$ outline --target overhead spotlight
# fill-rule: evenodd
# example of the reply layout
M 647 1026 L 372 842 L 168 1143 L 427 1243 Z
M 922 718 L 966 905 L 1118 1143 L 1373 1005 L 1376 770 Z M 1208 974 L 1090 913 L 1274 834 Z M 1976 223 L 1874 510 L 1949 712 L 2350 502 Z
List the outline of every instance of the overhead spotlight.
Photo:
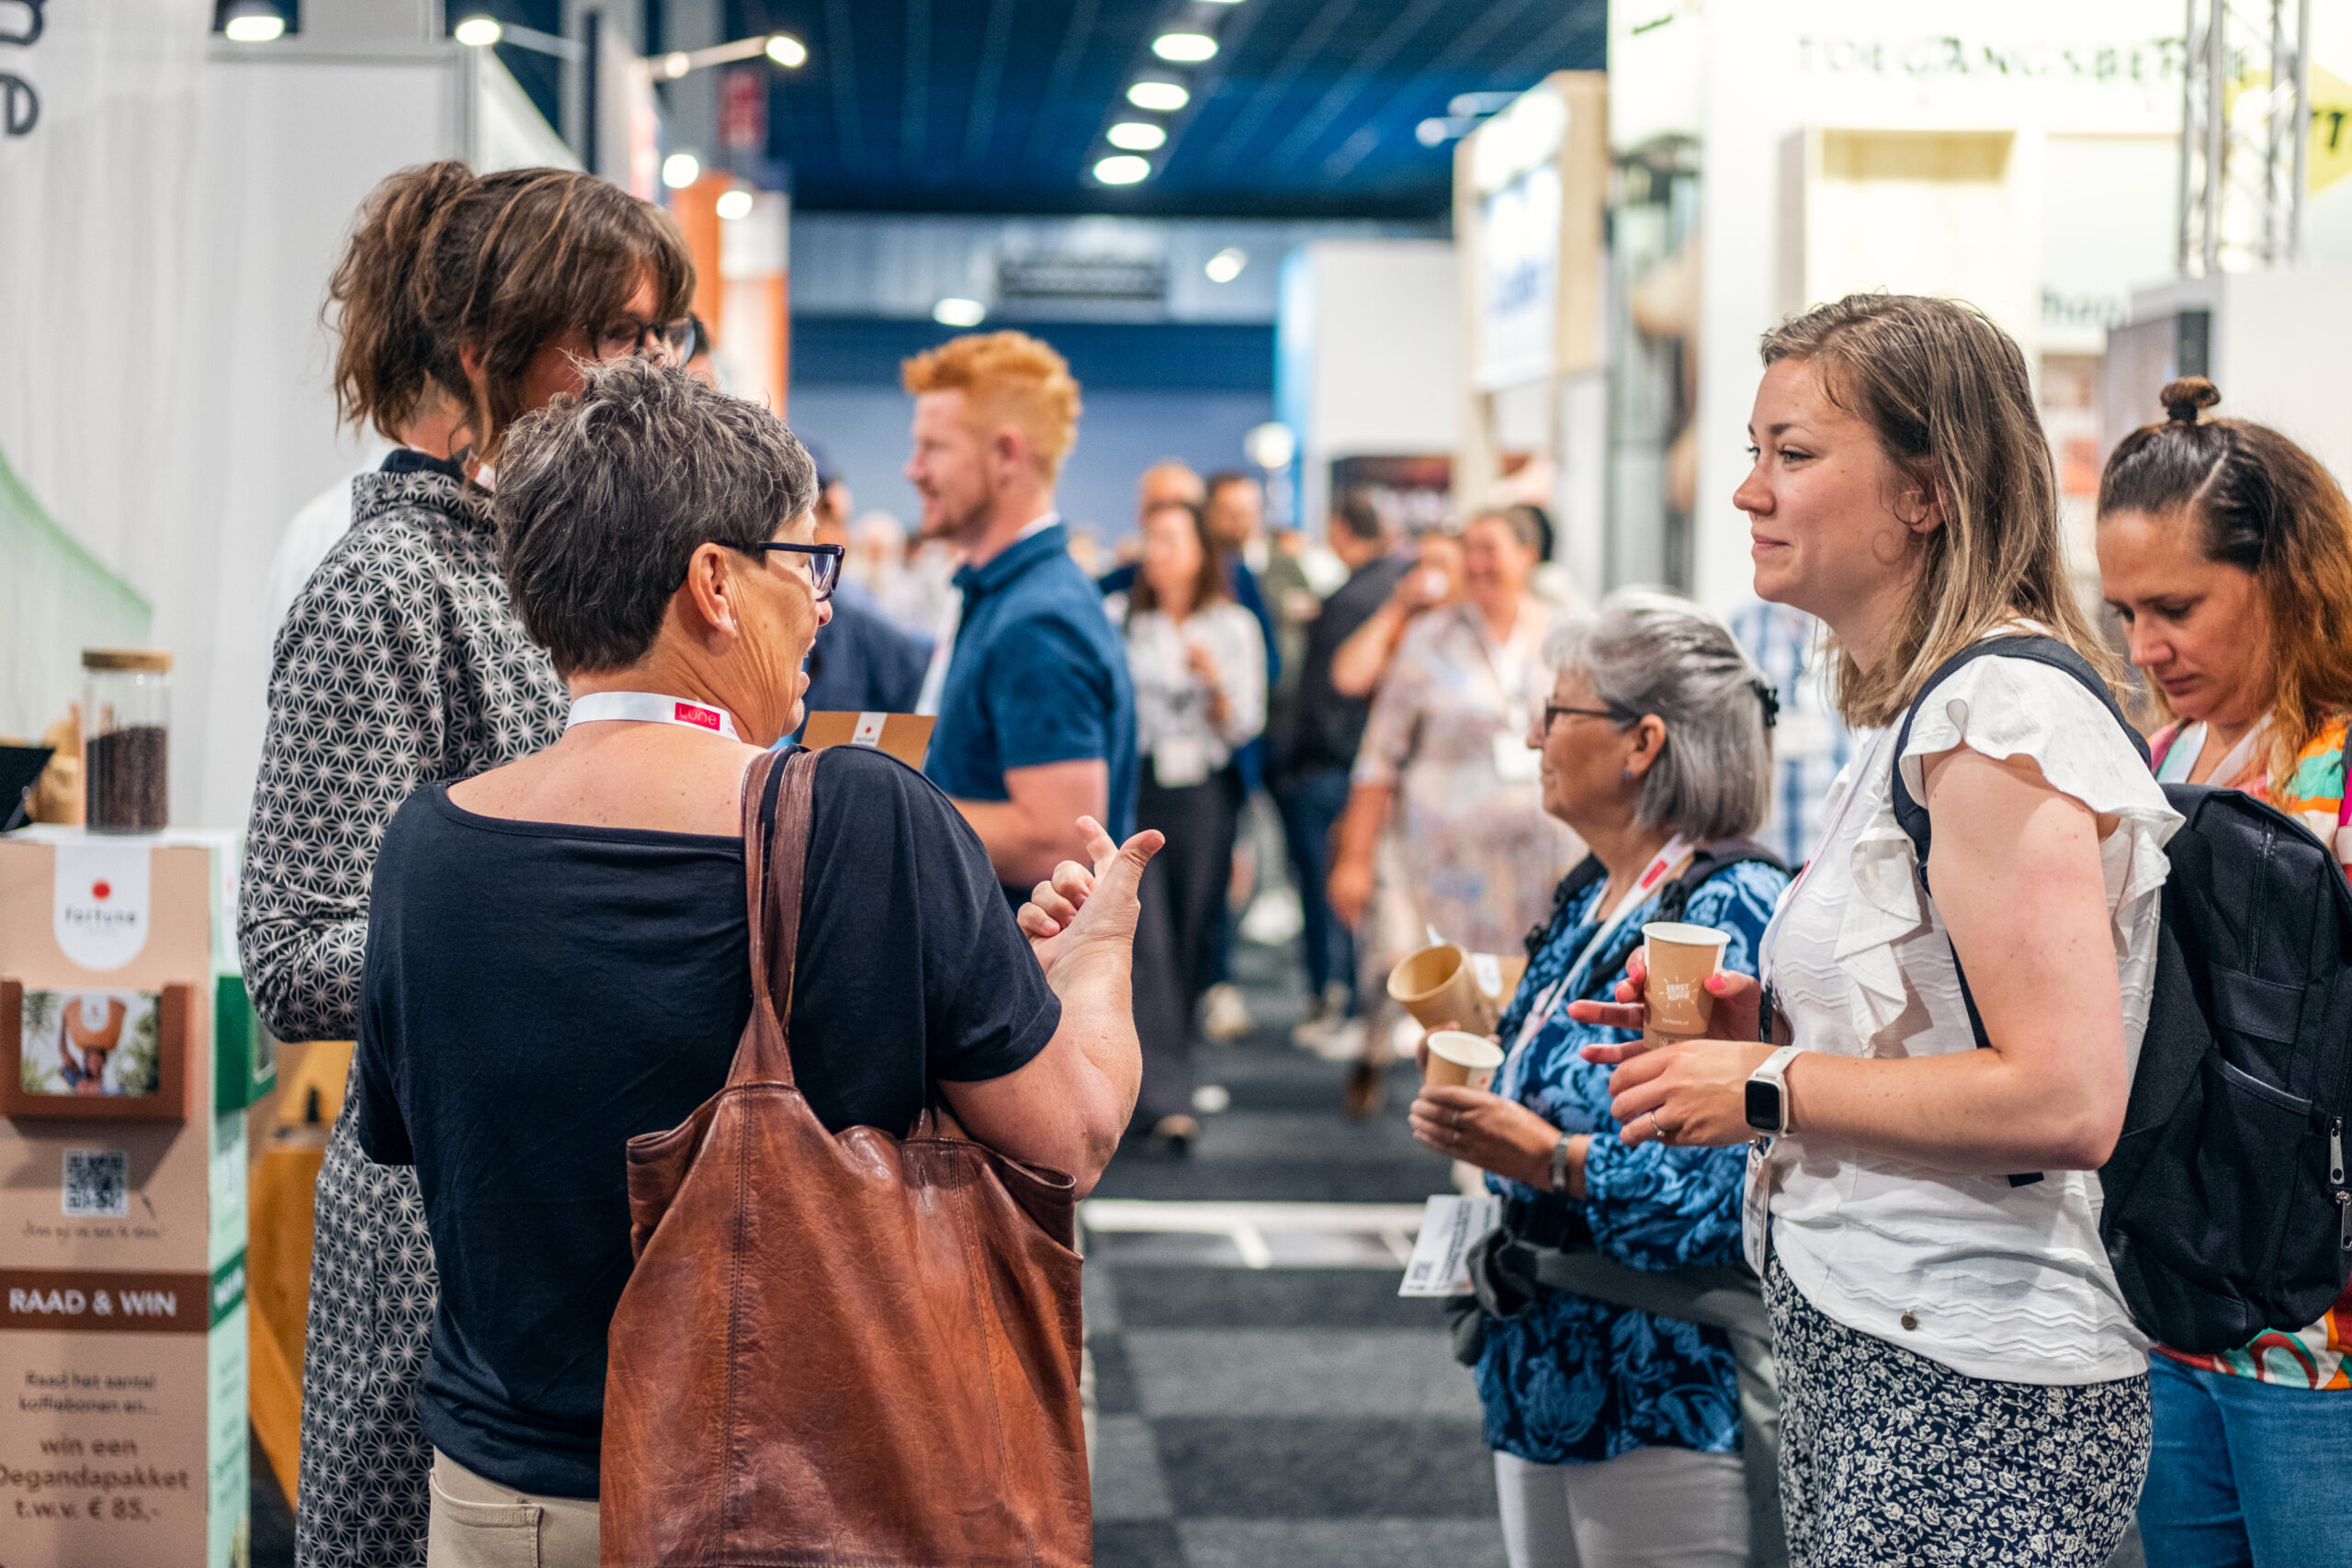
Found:
M 940 324 L 958 328 L 969 328 L 980 324 L 988 312 L 982 301 L 958 297 L 947 297 L 940 299 L 933 305 L 933 319 Z
M 1478 117 L 1492 114 L 1505 107 L 1521 95 L 1514 92 L 1470 92 L 1456 95 L 1449 100 L 1448 114 L 1457 117 Z
M 1286 425 L 1278 422 L 1269 422 L 1251 428 L 1244 436 L 1244 448 L 1254 463 L 1269 470 L 1286 468 L 1296 456 L 1297 443 L 1295 434 Z
M 1217 43 L 1214 38 L 1203 33 L 1174 31 L 1160 35 L 1152 41 L 1153 52 L 1163 60 L 1182 63 L 1197 63 L 1213 58 L 1217 53 Z
M 688 152 L 678 152 L 668 155 L 662 166 L 662 177 L 664 185 L 673 189 L 683 189 L 695 184 L 700 178 L 701 167 L 695 155 Z
M 661 73 L 668 80 L 678 80 L 689 73 L 693 68 L 693 62 L 689 54 L 684 51 L 673 51 L 664 56 L 661 64 Z
M 1229 283 L 1238 276 L 1247 265 L 1248 258 L 1246 252 L 1237 247 L 1227 247 L 1210 257 L 1204 265 L 1204 273 L 1211 281 L 1219 284 Z
M 1150 162 L 1143 157 L 1131 154 L 1119 154 L 1103 158 L 1093 165 L 1092 172 L 1095 178 L 1104 185 L 1122 186 L 1137 183 L 1148 177 L 1152 171 Z
M 1174 82 L 1154 79 L 1144 79 L 1132 84 L 1126 94 L 1128 101 L 1137 107 L 1155 112 L 1173 112 L 1182 108 L 1189 101 L 1189 92 L 1185 86 Z
M 283 36 L 287 28 L 286 17 L 277 6 L 266 0 L 235 0 L 220 12 L 216 25 L 229 40 L 243 43 L 260 43 L 273 41 Z
M 487 47 L 498 43 L 503 35 L 503 26 L 494 17 L 479 14 L 465 17 L 458 23 L 452 33 L 457 42 L 471 47 Z
M 735 187 L 720 194 L 714 204 L 717 215 L 723 220 L 740 220 L 751 216 L 754 207 L 753 192 L 746 188 Z
M 1466 135 L 1478 125 L 1477 118 L 1469 116 L 1424 118 L 1415 128 L 1415 139 L 1424 147 L 1434 148 L 1448 141 Z
M 1109 126 L 1104 138 L 1114 147 L 1132 152 L 1148 152 L 1157 149 L 1165 143 L 1167 136 L 1163 128 L 1154 123 L 1140 121 L 1122 121 Z
M 768 38 L 764 51 L 770 60 L 786 68 L 797 68 L 806 62 L 808 56 L 805 45 L 798 39 L 787 34 L 778 33 Z

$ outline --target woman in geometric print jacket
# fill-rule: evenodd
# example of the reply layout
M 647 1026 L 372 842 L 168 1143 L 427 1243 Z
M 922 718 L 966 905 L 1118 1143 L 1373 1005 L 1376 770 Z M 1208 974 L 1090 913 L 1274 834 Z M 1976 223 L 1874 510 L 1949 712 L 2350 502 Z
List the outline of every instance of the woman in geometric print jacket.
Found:
M 401 444 L 379 471 L 354 479 L 353 522 L 311 578 L 276 637 L 265 745 L 247 834 L 239 925 L 243 972 L 259 1013 L 285 1041 L 354 1038 L 375 853 L 395 808 L 423 784 L 469 776 L 538 751 L 561 733 L 567 691 L 511 611 L 485 489 L 505 429 L 517 415 L 580 385 L 579 361 L 677 350 L 695 276 L 688 251 L 668 218 L 603 180 L 551 168 L 476 175 L 447 162 L 401 171 L 371 193 L 329 285 L 338 335 L 335 379 L 340 412 Z M 368 1162 L 353 1139 L 348 1095 L 320 1170 L 305 1361 L 296 1561 L 304 1568 L 406 1568 L 424 1562 L 430 1456 L 413 1404 L 436 1300 L 436 1282 L 413 1172 Z

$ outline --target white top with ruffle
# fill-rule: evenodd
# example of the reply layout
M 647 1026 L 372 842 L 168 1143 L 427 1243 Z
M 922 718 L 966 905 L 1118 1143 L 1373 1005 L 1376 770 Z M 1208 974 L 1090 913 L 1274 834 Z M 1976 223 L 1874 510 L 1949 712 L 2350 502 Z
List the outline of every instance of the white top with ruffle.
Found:
M 2096 1382 L 2143 1372 L 2147 1340 L 2130 1322 L 2098 1232 L 2100 1190 L 2095 1172 L 2047 1172 L 2042 1181 L 2013 1188 L 2002 1175 L 1959 1174 L 1852 1148 L 1807 1149 L 1799 1132 L 1750 1156 L 1748 1260 L 1762 1271 L 1764 1210 L 1788 1276 L 1814 1306 L 1837 1321 L 1979 1378 L 2050 1385 Z M 1789 894 L 1763 942 L 1763 969 L 1802 1048 L 1849 1056 L 1918 1057 L 1975 1048 L 1945 929 L 1917 884 L 1916 852 L 1894 817 L 1891 796 L 1892 729 L 1872 734 L 1833 784 L 1824 812 L 1831 825 L 1808 872 Z M 2108 710 L 2070 675 L 2037 662 L 1987 656 L 1967 664 L 1932 690 L 1900 760 L 1915 798 L 1923 797 L 1920 760 L 1965 745 L 1989 757 L 2031 756 L 2052 786 L 2120 824 L 2099 846 L 2132 1066 L 2136 1066 L 2153 987 L 2161 887 L 2169 869 L 2163 846 L 2182 822 Z

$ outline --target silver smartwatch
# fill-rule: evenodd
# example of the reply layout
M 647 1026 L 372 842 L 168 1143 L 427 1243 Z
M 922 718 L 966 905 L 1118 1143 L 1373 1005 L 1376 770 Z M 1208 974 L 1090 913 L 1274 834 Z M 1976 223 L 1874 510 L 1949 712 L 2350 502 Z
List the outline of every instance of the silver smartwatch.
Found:
M 1745 1121 L 1759 1135 L 1782 1136 L 1789 1131 L 1789 1094 L 1785 1080 L 1786 1066 L 1800 1050 L 1792 1044 L 1776 1048 L 1745 1081 Z

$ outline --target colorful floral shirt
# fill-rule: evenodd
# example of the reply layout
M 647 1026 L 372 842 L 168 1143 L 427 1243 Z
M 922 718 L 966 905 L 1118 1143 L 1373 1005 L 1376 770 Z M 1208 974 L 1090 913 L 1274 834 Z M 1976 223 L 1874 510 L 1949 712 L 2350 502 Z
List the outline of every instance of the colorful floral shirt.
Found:
M 1733 1453 L 1740 1447 L 1736 1373 L 1727 1337 L 1721 1331 L 1546 1289 L 1520 1316 L 1487 1320 L 1486 1348 L 1476 1371 L 1488 1446 L 1534 1463 L 1598 1462 L 1645 1446 Z M 1531 1041 L 1507 1062 L 1497 1089 L 1569 1134 L 1592 1134 L 1585 1171 L 1588 1197 L 1580 1202 L 1489 1175 L 1489 1190 L 1571 1226 L 1579 1223 L 1600 1251 L 1630 1267 L 1658 1269 L 1737 1262 L 1746 1149 L 1625 1145 L 1610 1113 L 1609 1067 L 1582 1061 L 1583 1045 L 1625 1042 L 1631 1033 L 1573 1021 L 1558 1005 Z M 1758 943 L 1788 878 L 1766 864 L 1750 863 L 1719 873 L 1692 892 L 1682 919 L 1729 932 L 1724 967 L 1754 975 Z M 1501 1038 L 1515 1042 L 1532 1002 L 1570 973 L 1605 918 L 1598 881 L 1558 910 L 1501 1023 Z M 1568 999 L 1607 999 L 1656 899 L 1627 915 Z
M 2193 1354 L 2158 1346 L 2163 1354 L 2201 1370 L 2310 1389 L 2352 1390 L 2352 1290 L 2348 1290 L 2320 1320 L 2295 1333 L 2268 1329 L 2243 1347 L 2217 1354 Z M 2334 852 L 2352 878 L 2352 832 L 2342 825 L 2346 781 L 2346 716 L 2339 716 L 2326 724 L 2301 752 L 2287 787 L 2273 794 L 2267 773 L 2252 773 L 2229 783 L 2305 823 Z M 2203 739 L 2199 727 L 2174 725 L 2152 738 L 2151 748 L 2158 777 L 2165 782 L 2185 782 Z M 2185 728 L 2199 730 L 2177 758 L 2172 753 Z

